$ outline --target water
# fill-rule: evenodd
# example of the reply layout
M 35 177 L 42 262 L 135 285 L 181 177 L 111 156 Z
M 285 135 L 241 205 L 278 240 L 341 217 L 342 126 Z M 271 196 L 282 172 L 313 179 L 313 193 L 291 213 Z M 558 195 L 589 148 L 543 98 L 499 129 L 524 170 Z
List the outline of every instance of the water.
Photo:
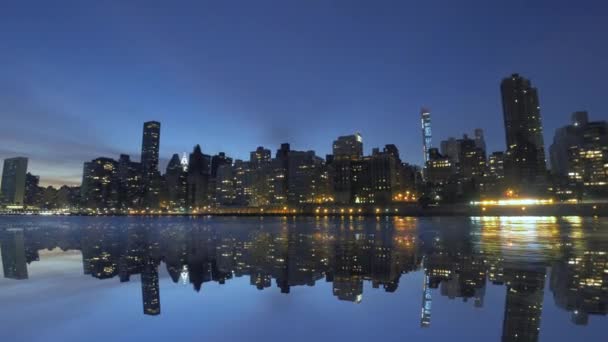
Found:
M 131 341 L 135 340 L 278 341 L 348 340 L 353 341 L 432 341 L 457 340 L 480 341 L 606 341 L 608 337 L 608 220 L 603 218 L 555 217 L 467 218 L 242 218 L 2 217 L 0 221 L 1 246 L 4 278 L 0 279 L 0 341 Z

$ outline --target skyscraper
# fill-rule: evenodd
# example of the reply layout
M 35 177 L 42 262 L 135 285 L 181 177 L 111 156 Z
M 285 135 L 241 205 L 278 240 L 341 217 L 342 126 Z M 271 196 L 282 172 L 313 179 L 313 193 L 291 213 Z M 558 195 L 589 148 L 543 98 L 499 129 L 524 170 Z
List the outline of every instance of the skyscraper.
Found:
M 24 157 L 16 157 L 14 158 L 9 158 L 4 160 L 2 179 L 0 187 L 0 192 L 7 203 L 11 205 L 24 206 L 25 188 L 26 176 L 28 161 L 28 159 Z
M 155 207 L 158 205 L 160 189 L 160 175 L 158 171 L 159 157 L 160 133 L 161 123 L 154 121 L 144 122 L 143 131 L 141 155 L 142 178 L 143 188 L 144 206 L 149 207 Z
M 541 185 L 545 182 L 546 168 L 544 145 L 540 109 L 537 89 L 533 87 L 530 81 L 517 74 L 514 74 L 502 80 L 501 90 L 507 150 L 505 164 L 505 171 L 508 183 L 512 186 L 519 185 L 521 191 L 530 185 Z
M 119 189 L 118 193 L 119 199 L 119 206 L 123 209 L 129 209 L 137 207 L 140 199 L 141 179 L 141 164 L 130 160 L 130 156 L 125 154 L 121 154 L 117 166 L 117 174 L 119 185 Z
M 118 208 L 119 202 L 119 195 L 118 162 L 110 158 L 101 157 L 84 163 L 83 172 L 83 180 L 81 190 L 81 195 L 83 204 L 86 208 L 95 209 L 114 209 Z
M 571 188 L 574 188 L 579 196 L 592 197 L 597 196 L 602 197 L 608 193 L 608 123 L 604 121 L 589 121 L 587 112 L 580 111 L 572 114 L 572 124 L 557 129 L 550 150 L 552 173 L 563 178 L 567 178 Z
M 484 153 L 485 154 L 486 149 L 486 145 L 483 130 L 480 128 L 476 128 L 474 131 L 475 143 L 476 147 L 482 150 Z
M 183 166 L 178 154 L 174 154 L 167 166 L 165 175 L 168 204 L 169 207 L 175 209 L 186 208 L 187 179 L 187 172 Z
M 363 157 L 363 143 L 361 135 L 358 133 L 354 133 L 356 134 L 345 136 L 340 136 L 333 144 L 333 153 L 335 160 L 357 160 Z
M 154 121 L 144 122 L 141 155 L 141 161 L 144 180 L 148 180 L 158 171 L 159 155 L 160 131 L 161 123 Z
M 432 142 L 431 119 L 431 114 L 429 110 L 423 107 L 421 110 L 421 128 L 422 132 L 423 152 L 423 159 L 425 163 L 429 160 L 429 150 L 432 146 Z
M 187 204 L 191 207 L 196 208 L 205 205 L 208 200 L 208 193 L 210 170 L 210 163 L 211 159 L 209 155 L 203 154 L 200 145 L 196 145 L 192 153 L 190 154 L 188 166 L 187 187 Z

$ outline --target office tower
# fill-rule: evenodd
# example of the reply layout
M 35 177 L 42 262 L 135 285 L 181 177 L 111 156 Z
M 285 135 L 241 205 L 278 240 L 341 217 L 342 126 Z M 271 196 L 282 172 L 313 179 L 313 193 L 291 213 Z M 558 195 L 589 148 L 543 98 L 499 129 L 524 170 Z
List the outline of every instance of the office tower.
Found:
M 488 174 L 496 179 L 500 179 L 504 178 L 504 152 L 497 151 L 491 154 L 488 159 Z
M 4 276 L 6 278 L 20 280 L 28 278 L 27 262 L 26 258 L 24 233 L 23 229 L 12 229 L 12 228 L 0 233 L 0 245 L 2 260 Z
M 460 145 L 458 139 L 454 138 L 455 137 L 451 137 L 446 140 L 441 141 L 440 146 L 440 153 L 444 156 L 448 157 L 452 162 L 457 163 L 459 162 L 460 150 Z
M 341 136 L 333 142 L 333 155 L 336 160 L 357 160 L 363 157 L 363 143 L 361 135 L 358 133 L 354 133 L 356 134 L 345 136 Z
M 323 160 L 315 155 L 314 151 L 290 151 L 288 158 L 288 177 L 289 181 L 288 186 L 288 202 L 292 204 L 297 204 L 321 202 L 325 194 L 325 187 L 323 186 L 322 175 Z
M 25 188 L 25 193 L 24 204 L 27 206 L 39 206 L 41 202 L 42 190 L 39 185 L 39 180 L 40 180 L 39 176 L 32 175 L 29 171 L 26 175 Z
M 7 204 L 17 206 L 24 206 L 25 190 L 26 176 L 28 161 L 28 159 L 24 157 L 16 157 L 14 158 L 9 158 L 4 160 L 2 179 L 0 186 L 0 192 Z
M 160 122 L 152 121 L 143 123 L 143 132 L 141 153 L 142 187 L 143 205 L 147 208 L 155 208 L 159 206 L 160 186 L 160 174 L 158 170 L 159 160 L 160 134 L 160 130 L 161 126 Z
M 141 275 L 143 309 L 144 315 L 160 315 L 160 303 L 159 282 L 158 267 L 156 263 L 153 259 L 147 258 L 144 262 L 144 266 Z
M 272 160 L 270 165 L 268 178 L 269 186 L 269 202 L 273 205 L 283 205 L 287 203 L 288 179 L 288 155 L 286 154 L 278 158 Z
M 355 168 L 359 169 L 363 167 L 362 165 L 355 167 L 355 162 L 359 162 L 363 157 L 363 142 L 360 133 L 347 136 L 340 136 L 334 141 L 332 146 L 333 156 L 331 159 L 331 170 L 333 182 L 333 191 L 335 195 L 335 202 L 342 204 L 348 204 L 353 202 L 355 196 L 353 187 L 356 180 L 353 174 Z
M 166 188 L 168 203 L 168 207 L 174 209 L 186 209 L 187 178 L 187 174 L 180 159 L 178 154 L 174 154 L 169 162 L 167 166 L 165 177 L 166 183 Z
M 250 163 L 252 168 L 257 169 L 267 166 L 271 161 L 271 151 L 261 146 L 259 146 L 255 151 L 251 152 L 250 153 Z
M 114 159 L 101 157 L 84 163 L 83 172 L 83 181 L 81 189 L 82 200 L 85 207 L 91 209 L 110 209 L 114 210 L 118 208 L 119 200 L 118 191 L 119 193 L 118 164 Z
M 482 191 L 482 196 L 489 196 L 494 197 L 503 195 L 504 188 L 503 184 L 504 176 L 504 159 L 505 157 L 503 152 L 498 151 L 490 154 L 487 161 L 486 165 L 486 169 L 483 185 L 480 190 Z
M 505 173 L 510 186 L 516 187 L 522 192 L 539 192 L 546 179 L 546 166 L 540 109 L 537 89 L 532 86 L 530 81 L 515 73 L 501 82 L 501 90 L 507 150 L 505 164 Z
M 432 142 L 431 119 L 431 114 L 429 110 L 425 108 L 422 108 L 420 113 L 421 117 L 422 145 L 423 143 L 423 161 L 426 163 L 429 159 L 429 150 L 432 146 Z
M 483 130 L 480 128 L 478 128 L 474 130 L 474 134 L 475 144 L 477 148 L 478 148 L 485 152 L 483 153 L 485 154 L 486 149 L 486 145 Z
M 226 156 L 224 152 L 220 152 L 219 154 L 215 155 L 211 158 L 211 172 L 210 174 L 212 178 L 216 178 L 217 174 L 217 170 L 221 165 L 232 164 L 232 158 Z
M 485 152 L 482 148 L 478 147 L 477 139 L 471 139 L 465 134 L 462 139 L 458 139 L 458 149 L 459 155 L 458 160 L 459 172 L 461 179 L 472 180 L 474 179 L 480 181 L 482 176 L 485 174 L 486 163 L 485 156 Z
M 119 205 L 123 210 L 127 210 L 139 207 L 141 198 L 142 175 L 141 174 L 141 164 L 130 160 L 130 156 L 125 154 L 121 154 L 118 161 L 117 176 L 119 184 L 118 196 L 119 198 Z
M 216 202 L 221 205 L 231 205 L 235 203 L 236 197 L 235 178 L 234 169 L 232 165 L 228 164 L 223 164 L 218 167 L 216 175 Z
M 206 205 L 208 201 L 208 194 L 210 166 L 210 157 L 202 153 L 200 145 L 196 145 L 189 157 L 187 183 L 188 184 L 187 191 L 187 205 L 193 208 L 197 208 Z
M 399 186 L 399 168 L 400 164 L 399 153 L 395 145 L 386 145 L 381 153 L 378 148 L 374 149 L 370 159 L 369 157 L 370 171 L 371 191 L 373 195 L 373 203 L 386 204 L 392 201 L 396 194 L 400 191 Z
M 155 175 L 158 170 L 159 159 L 160 131 L 161 126 L 160 122 L 150 121 L 143 124 L 143 133 L 141 155 L 141 160 L 142 172 L 144 181 L 148 181 Z
M 447 157 L 440 154 L 437 148 L 430 148 L 429 151 L 429 159 L 426 164 L 426 176 L 425 180 L 431 183 L 436 184 L 444 184 L 448 182 L 456 172 L 456 165 Z
M 284 204 L 287 199 L 287 194 L 289 179 L 289 175 L 288 166 L 289 162 L 288 159 L 290 151 L 291 151 L 289 143 L 282 143 L 280 147 L 276 152 L 275 159 L 273 162 L 274 193 L 274 197 L 273 202 L 277 204 Z
M 587 112 L 575 112 L 572 116 L 572 124 L 557 129 L 550 149 L 552 172 L 557 175 L 568 178 L 572 186 L 576 188 L 579 195 L 592 196 L 608 192 L 608 123 L 604 121 L 589 122 Z

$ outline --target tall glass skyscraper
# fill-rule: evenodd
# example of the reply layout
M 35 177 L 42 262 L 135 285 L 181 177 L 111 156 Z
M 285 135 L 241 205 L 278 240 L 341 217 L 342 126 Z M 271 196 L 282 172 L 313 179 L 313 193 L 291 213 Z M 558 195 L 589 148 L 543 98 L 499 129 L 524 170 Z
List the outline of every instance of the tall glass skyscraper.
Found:
M 158 206 L 160 191 L 160 175 L 158 170 L 159 160 L 160 130 L 161 123 L 154 121 L 144 122 L 143 131 L 141 159 L 143 191 L 144 206 L 151 208 Z
M 424 163 L 426 163 L 429 159 L 429 150 L 432 146 L 432 142 L 431 119 L 431 114 L 429 110 L 425 108 L 421 108 L 421 125 L 423 145 Z
M 0 187 L 0 192 L 4 199 L 4 201 L 11 205 L 15 205 L 20 206 L 24 205 L 26 175 L 27 171 L 28 159 L 24 157 L 17 157 L 13 158 L 9 158 L 4 160 L 3 172 Z
M 144 122 L 143 131 L 141 157 L 141 161 L 144 181 L 150 180 L 158 170 L 159 158 L 160 130 L 161 123 L 154 121 Z

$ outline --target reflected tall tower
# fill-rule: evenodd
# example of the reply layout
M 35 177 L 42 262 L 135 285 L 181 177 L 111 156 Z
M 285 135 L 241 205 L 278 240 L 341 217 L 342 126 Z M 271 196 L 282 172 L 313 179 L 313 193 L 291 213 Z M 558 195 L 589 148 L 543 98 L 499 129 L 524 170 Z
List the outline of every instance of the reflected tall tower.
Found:
M 424 164 L 429 160 L 429 150 L 432 146 L 432 142 L 431 119 L 431 114 L 429 109 L 423 107 L 420 114 L 421 116 L 421 124 L 422 136 Z
M 536 268 L 518 269 L 512 268 L 505 268 L 504 273 L 507 287 L 507 291 L 503 324 L 502 341 L 538 341 L 542 311 L 546 270 L 543 266 Z
M 153 259 L 146 259 L 145 261 L 144 268 L 141 274 L 143 309 L 145 315 L 160 315 L 160 305 L 159 282 L 158 268 Z
M 24 233 L 23 229 L 7 229 L 0 237 L 0 244 L 3 268 L 5 278 L 20 280 L 28 278 L 28 274 L 26 261 Z
M 431 290 L 429 284 L 429 280 L 430 282 L 429 276 L 425 274 L 424 276 L 423 293 L 422 305 L 421 316 L 420 326 L 424 328 L 425 327 L 429 327 L 431 322 L 431 317 L 432 297 Z

